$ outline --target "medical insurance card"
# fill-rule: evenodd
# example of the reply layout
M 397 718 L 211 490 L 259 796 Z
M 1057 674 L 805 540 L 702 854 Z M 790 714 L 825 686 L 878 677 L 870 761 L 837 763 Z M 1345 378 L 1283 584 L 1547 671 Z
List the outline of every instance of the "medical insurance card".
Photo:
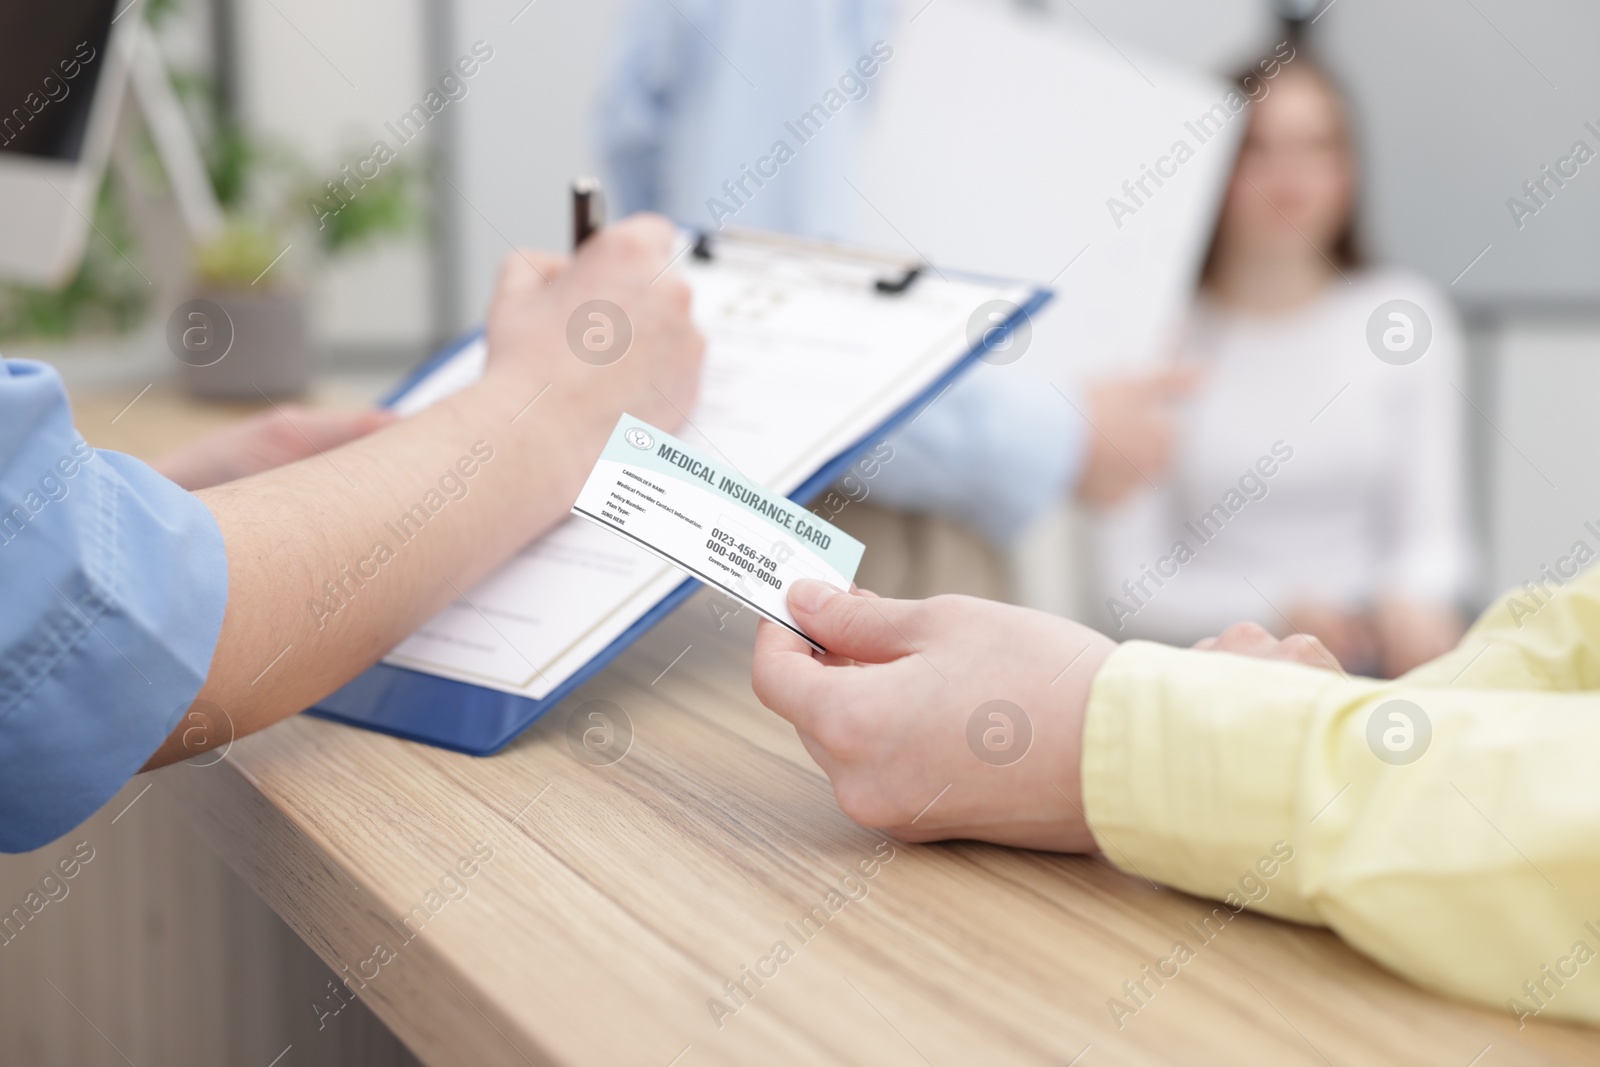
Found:
M 861 543 L 795 503 L 747 478 L 727 461 L 712 456 L 626 413 L 619 421 L 572 510 L 724 592 L 810 641 L 793 619 L 786 605 L 787 589 L 794 580 L 811 577 L 847 591 L 865 550 Z

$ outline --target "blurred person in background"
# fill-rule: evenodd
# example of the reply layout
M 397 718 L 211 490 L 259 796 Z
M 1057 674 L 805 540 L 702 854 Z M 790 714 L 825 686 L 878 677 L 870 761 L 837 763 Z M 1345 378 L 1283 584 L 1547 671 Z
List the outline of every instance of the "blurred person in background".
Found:
M 892 28 L 900 5 L 894 0 L 802 0 L 778 4 L 756 0 L 635 0 L 625 11 L 610 73 L 602 89 L 595 133 L 612 200 L 622 212 L 656 211 L 696 230 L 761 229 L 815 238 L 848 239 L 863 202 L 846 180 L 859 162 L 881 82 L 894 70 Z M 872 546 L 857 580 L 890 595 L 921 596 L 950 591 L 1006 599 L 1011 587 L 1002 551 L 1063 495 L 1107 508 L 1168 467 L 1175 431 L 1173 402 L 1195 377 L 1186 367 L 1112 378 L 1064 391 L 1095 429 L 1049 388 L 1003 367 L 980 363 L 924 411 L 871 452 L 869 466 L 822 498 L 827 518 Z M 817 129 L 801 118 L 821 103 L 830 115 Z
M 1099 534 L 1104 630 L 1120 639 L 1139 637 L 1186 645 L 1244 618 L 1276 632 L 1315 635 L 1350 672 L 1396 676 L 1453 648 L 1464 629 L 1458 606 L 1468 592 L 1472 553 L 1464 501 L 1460 330 L 1448 301 L 1423 280 L 1401 270 L 1368 268 L 1357 243 L 1358 168 L 1348 107 L 1332 80 L 1301 51 L 1271 82 L 1270 91 L 1251 106 L 1247 131 L 1208 254 L 1180 361 L 1204 370 L 1184 417 L 1170 476 L 1151 498 L 1105 518 Z M 1396 345 L 1416 344 L 1416 352 L 1378 356 L 1369 320 Z M 1403 320 L 1386 314 L 1398 299 L 1422 310 L 1399 308 Z

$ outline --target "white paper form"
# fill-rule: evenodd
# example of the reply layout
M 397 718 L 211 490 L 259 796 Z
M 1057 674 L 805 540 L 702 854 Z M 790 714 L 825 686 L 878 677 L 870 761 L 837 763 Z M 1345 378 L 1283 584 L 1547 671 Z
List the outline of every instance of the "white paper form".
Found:
M 790 494 L 825 465 L 917 398 L 973 348 L 968 322 L 986 301 L 1004 300 L 1021 307 L 1035 292 L 1031 286 L 942 277 L 928 269 L 901 295 L 875 292 L 874 281 L 904 268 L 888 260 L 753 236 L 718 239 L 710 263 L 684 256 L 678 263 L 694 293 L 694 318 L 708 340 L 701 397 L 677 436 L 727 463 L 753 482 Z M 684 580 L 679 570 L 582 519 L 570 519 L 535 541 L 396 647 L 384 662 L 532 698 L 544 696 L 603 650 Z M 409 415 L 472 383 L 482 372 L 486 349 L 479 339 L 420 381 L 393 406 Z

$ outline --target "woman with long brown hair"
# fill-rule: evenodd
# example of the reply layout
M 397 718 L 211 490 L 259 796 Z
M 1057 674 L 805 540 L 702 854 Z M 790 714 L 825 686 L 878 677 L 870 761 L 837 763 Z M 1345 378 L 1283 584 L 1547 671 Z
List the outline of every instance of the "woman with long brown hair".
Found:
M 1422 279 L 1401 270 L 1369 267 L 1360 249 L 1357 221 L 1358 168 L 1348 105 L 1330 77 L 1300 49 L 1271 81 L 1241 79 L 1255 102 L 1202 273 L 1201 288 L 1182 346 L 1181 359 L 1203 368 L 1203 380 L 1189 401 L 1170 476 L 1153 499 L 1106 518 L 1101 537 L 1102 624 L 1114 637 L 1144 637 L 1185 645 L 1242 618 L 1279 633 L 1316 635 L 1353 672 L 1393 677 L 1451 648 L 1463 630 L 1457 605 L 1466 595 L 1472 556 L 1465 511 L 1461 434 L 1460 333 L 1448 302 Z

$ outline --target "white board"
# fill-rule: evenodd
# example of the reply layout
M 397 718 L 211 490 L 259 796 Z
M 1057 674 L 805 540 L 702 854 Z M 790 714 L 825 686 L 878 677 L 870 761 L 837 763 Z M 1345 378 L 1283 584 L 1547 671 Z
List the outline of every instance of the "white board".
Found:
M 936 0 L 908 5 L 889 42 L 893 46 L 859 172 L 850 178 L 860 200 L 856 241 L 919 256 L 939 266 L 1023 278 L 1053 287 L 1057 297 L 1035 321 L 1030 349 L 1011 369 L 1065 385 L 1107 370 L 1163 359 L 1186 309 L 1246 120 L 1244 110 L 1200 127 L 1197 122 L 1230 92 L 1226 82 L 1074 32 L 1015 6 L 972 0 Z M 1025 537 L 1016 554 L 1017 573 L 1030 576 L 1018 597 L 1029 605 L 1083 618 L 1077 567 L 1086 557 L 1070 511 L 1063 503 Z M 1124 190 L 1158 164 L 1172 174 L 1159 185 L 1147 177 L 1137 199 Z M 1171 152 L 1181 140 L 1193 154 L 1179 165 Z M 1080 418 L 1063 400 L 1062 418 Z M 1112 197 L 1133 211 L 1110 210 Z
M 1058 297 L 1036 326 L 1032 350 L 1045 372 L 1085 370 L 1155 358 L 1187 302 L 1245 120 L 1242 112 L 1202 145 L 1190 126 L 1229 90 L 1219 79 L 1091 39 L 1013 5 L 969 0 L 936 0 L 926 6 L 908 3 L 889 42 L 896 51 L 886 64 L 864 156 L 851 180 L 860 193 L 857 242 L 923 256 L 939 265 L 1052 284 Z M 1159 186 L 1147 178 L 1141 207 L 1121 187 L 1139 178 L 1183 139 L 1195 154 Z M 1106 203 L 1116 196 L 1135 211 L 1116 219 Z

